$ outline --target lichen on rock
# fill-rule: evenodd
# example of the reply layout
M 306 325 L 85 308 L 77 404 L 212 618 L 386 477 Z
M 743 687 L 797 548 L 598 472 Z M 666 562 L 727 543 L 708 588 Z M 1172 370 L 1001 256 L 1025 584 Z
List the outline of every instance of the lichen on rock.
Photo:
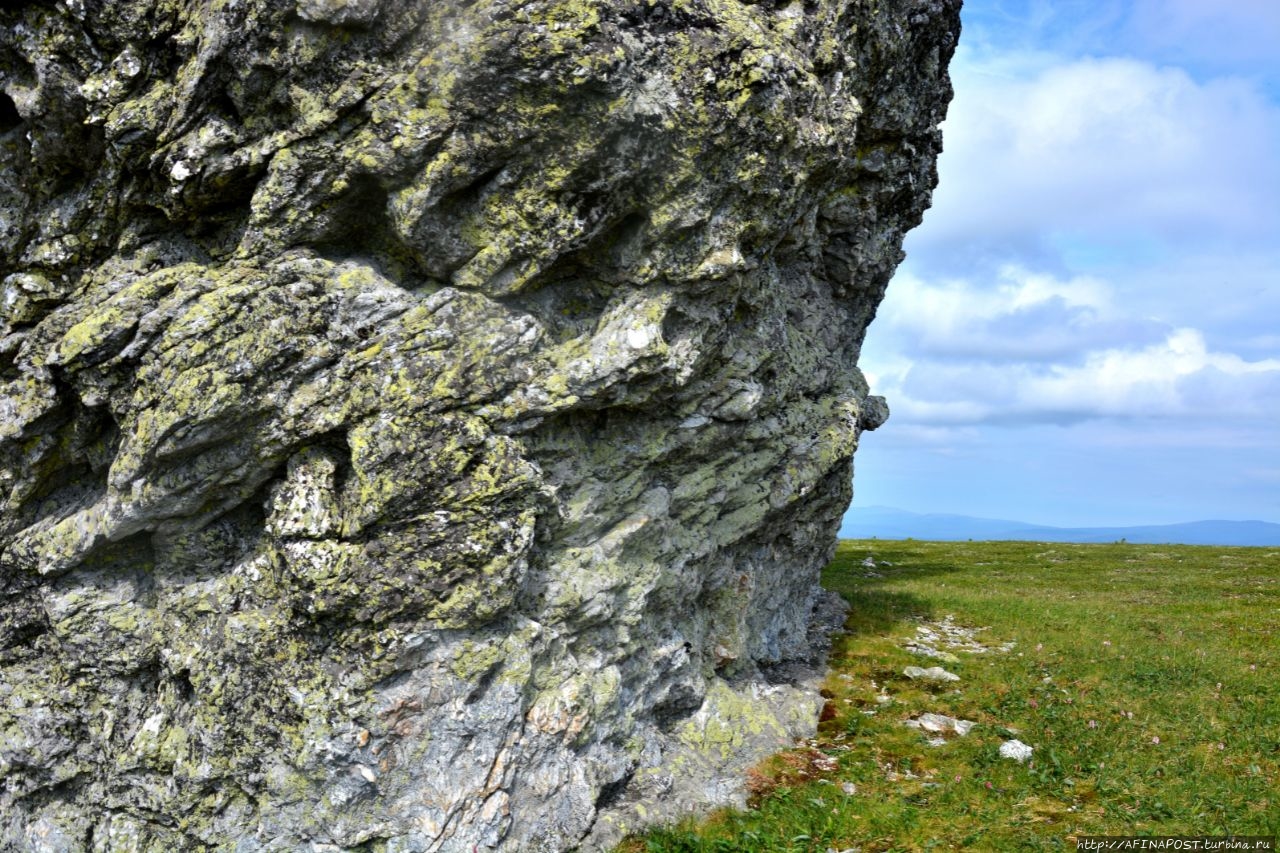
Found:
M 863 335 L 933 186 L 960 0 L 482 0 L 421 3 L 414 0 L 45 0 L 0 8 L 0 803 L 0 849 L 44 851 L 429 851 L 602 849 L 651 820 L 741 801 L 744 768 L 815 725 L 819 701 L 809 682 L 840 608 L 815 585 L 851 493 L 851 460 L 860 434 L 888 416 L 855 365 Z

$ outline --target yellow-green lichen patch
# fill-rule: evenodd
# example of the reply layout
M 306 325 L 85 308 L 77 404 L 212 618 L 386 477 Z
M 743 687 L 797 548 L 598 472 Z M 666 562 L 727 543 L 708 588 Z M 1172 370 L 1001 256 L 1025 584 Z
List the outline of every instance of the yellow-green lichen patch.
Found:
M 736 692 L 727 683 L 714 678 L 709 685 L 702 708 L 680 727 L 677 737 L 679 741 L 697 752 L 724 759 L 741 749 L 749 741 L 763 735 L 777 740 L 779 746 L 789 741 L 789 730 L 778 720 L 774 711 L 768 704 Z

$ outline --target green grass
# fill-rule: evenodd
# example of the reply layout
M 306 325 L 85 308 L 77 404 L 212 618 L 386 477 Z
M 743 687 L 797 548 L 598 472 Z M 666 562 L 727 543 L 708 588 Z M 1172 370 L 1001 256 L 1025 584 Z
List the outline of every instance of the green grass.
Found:
M 752 808 L 658 829 L 621 845 L 625 853 L 717 851 L 935 850 L 1073 850 L 1075 834 L 1280 835 L 1280 549 L 1170 546 L 858 541 L 842 543 L 823 580 L 852 603 L 846 635 L 836 640 L 825 690 L 828 705 L 816 740 L 766 762 L 751 774 Z M 987 628 L 976 636 L 987 645 L 1016 644 L 1007 653 L 958 653 L 958 662 L 941 664 L 963 680 L 929 688 L 900 675 L 905 666 L 939 664 L 901 648 L 923 621 L 950 616 L 959 624 Z M 901 721 L 928 710 L 978 722 L 972 733 L 935 747 Z M 999 744 L 1014 734 L 1036 750 L 1024 766 L 998 757 Z M 870 578 L 861 563 L 868 555 L 892 563 Z

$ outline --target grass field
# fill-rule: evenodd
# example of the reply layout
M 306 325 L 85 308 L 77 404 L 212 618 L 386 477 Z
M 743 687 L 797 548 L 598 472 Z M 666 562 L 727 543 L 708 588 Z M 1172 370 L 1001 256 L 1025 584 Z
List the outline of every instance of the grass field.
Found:
M 835 643 L 825 690 L 828 701 L 816 740 L 765 762 L 751 776 L 752 808 L 660 829 L 625 843 L 620 851 L 756 851 L 1073 850 L 1077 834 L 1220 835 L 1280 835 L 1280 550 L 1177 546 L 844 541 L 823 580 L 853 604 L 846 634 Z M 931 659 L 903 648 L 923 628 L 942 635 L 949 625 L 983 629 L 973 635 L 985 652 L 934 644 L 951 656 Z M 977 723 L 967 735 L 947 734 L 939 746 L 902 721 L 929 711 Z M 936 665 L 960 676 L 961 681 L 936 684 L 905 678 L 904 667 Z M 1029 762 L 999 758 L 1000 743 L 1013 737 L 1035 747 Z

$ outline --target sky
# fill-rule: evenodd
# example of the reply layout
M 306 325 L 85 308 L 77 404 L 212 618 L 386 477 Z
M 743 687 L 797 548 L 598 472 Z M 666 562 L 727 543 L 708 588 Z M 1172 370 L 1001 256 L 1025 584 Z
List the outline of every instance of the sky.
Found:
M 905 243 L 907 254 L 868 333 L 860 362 L 874 393 L 886 396 L 892 415 L 878 431 L 864 434 L 855 463 L 855 505 L 991 517 L 1062 526 L 1158 524 L 1204 519 L 1280 519 L 1280 3 L 1268 0 L 965 0 L 960 46 L 951 67 L 955 96 L 948 115 L 933 207 Z

